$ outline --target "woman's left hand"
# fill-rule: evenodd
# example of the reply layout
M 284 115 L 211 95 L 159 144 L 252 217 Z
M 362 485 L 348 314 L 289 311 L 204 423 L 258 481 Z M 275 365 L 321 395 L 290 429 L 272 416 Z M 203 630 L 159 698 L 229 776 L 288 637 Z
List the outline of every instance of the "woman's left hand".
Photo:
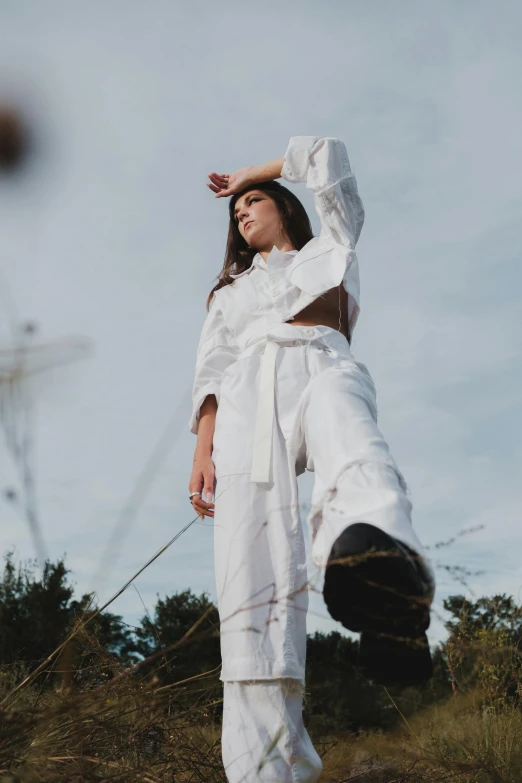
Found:
M 255 166 L 248 166 L 237 170 L 231 174 L 218 174 L 213 172 L 208 175 L 211 182 L 206 184 L 215 194 L 216 198 L 227 196 L 231 196 L 241 191 L 245 188 L 255 184 L 254 172 Z

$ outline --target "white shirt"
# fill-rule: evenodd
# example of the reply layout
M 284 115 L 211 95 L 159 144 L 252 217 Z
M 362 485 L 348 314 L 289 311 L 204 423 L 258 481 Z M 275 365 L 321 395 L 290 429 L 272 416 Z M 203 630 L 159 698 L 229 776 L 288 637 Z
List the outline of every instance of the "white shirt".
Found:
M 364 222 L 364 208 L 358 192 L 356 179 L 351 170 L 345 144 L 338 139 L 296 135 L 290 139 L 285 155 L 281 176 L 289 182 L 305 182 L 308 189 L 312 190 L 321 228 L 319 236 L 311 239 L 301 250 L 281 253 L 275 245 L 265 262 L 258 252 L 248 270 L 232 276 L 235 281 L 214 293 L 199 340 L 192 394 L 193 404 L 189 426 L 192 433 L 198 432 L 200 407 L 207 395 L 214 394 L 218 402 L 223 373 L 252 343 L 263 336 L 272 327 L 290 320 L 327 290 L 342 284 L 348 295 L 348 324 L 352 335 L 360 312 L 358 260 L 354 249 Z

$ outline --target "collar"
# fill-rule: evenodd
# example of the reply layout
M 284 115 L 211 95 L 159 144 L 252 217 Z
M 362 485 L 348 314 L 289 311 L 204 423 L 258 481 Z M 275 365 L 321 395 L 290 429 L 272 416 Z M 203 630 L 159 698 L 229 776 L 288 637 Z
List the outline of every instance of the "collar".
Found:
M 296 255 L 298 251 L 296 250 L 287 251 L 283 253 L 274 245 L 268 257 L 266 263 L 260 253 L 255 254 L 250 267 L 242 272 L 237 274 L 228 274 L 231 278 L 236 279 L 251 272 L 256 267 L 266 269 L 270 260 L 291 258 Z

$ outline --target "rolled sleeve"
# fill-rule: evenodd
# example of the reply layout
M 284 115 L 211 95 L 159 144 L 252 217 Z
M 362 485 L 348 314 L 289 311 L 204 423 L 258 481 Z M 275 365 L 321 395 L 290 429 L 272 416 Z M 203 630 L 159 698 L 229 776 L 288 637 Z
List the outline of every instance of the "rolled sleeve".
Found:
M 306 182 L 308 173 L 310 157 L 312 149 L 318 138 L 314 136 L 296 136 L 291 138 L 284 156 L 284 161 L 281 176 L 288 181 L 293 182 Z
M 312 136 L 295 136 L 290 139 L 284 158 L 281 176 L 289 182 L 305 182 L 308 189 L 312 190 L 316 208 L 321 224 L 321 238 L 354 248 L 359 237 L 364 221 L 364 208 L 358 191 L 357 182 L 351 168 L 345 144 L 339 139 L 331 137 L 320 138 Z
M 221 308 L 214 295 L 201 332 L 196 358 L 196 365 L 192 391 L 192 411 L 189 423 L 189 428 L 192 433 L 197 434 L 199 428 L 200 414 L 201 407 L 206 397 L 213 394 L 219 404 L 222 377 L 225 370 L 236 361 L 239 351 L 236 341 L 225 323 Z

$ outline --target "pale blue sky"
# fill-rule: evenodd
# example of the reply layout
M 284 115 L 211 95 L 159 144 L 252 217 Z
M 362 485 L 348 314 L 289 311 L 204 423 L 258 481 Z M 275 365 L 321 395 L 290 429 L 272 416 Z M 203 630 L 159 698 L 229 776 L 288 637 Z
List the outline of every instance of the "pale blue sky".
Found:
M 30 166 L 17 182 L 0 181 L 0 262 L 4 289 L 0 325 L 2 348 L 10 347 L 5 284 L 22 318 L 37 321 L 42 342 L 76 334 L 93 342 L 90 358 L 39 376 L 30 386 L 34 402 L 34 459 L 39 515 L 51 558 L 65 554 L 79 591 L 96 587 L 103 602 L 193 516 L 186 494 L 196 438 L 188 431 L 189 395 L 205 300 L 224 259 L 227 200 L 215 200 L 204 184 L 209 170 L 229 171 L 284 154 L 290 135 L 335 135 L 345 141 L 366 210 L 366 222 L 357 247 L 361 270 L 362 309 L 353 344 L 356 357 L 367 364 L 376 382 L 381 426 L 411 487 L 416 529 L 427 546 L 472 526 L 486 526 L 436 554 L 443 562 L 486 571 L 470 581 L 476 595 L 505 591 L 518 597 L 521 585 L 522 351 L 521 267 L 518 234 L 522 204 L 520 153 L 522 102 L 519 2 L 384 2 L 192 3 L 156 2 L 4 2 L 0 3 L 0 96 L 19 98 L 33 126 L 38 144 Z M 188 587 L 214 594 L 211 521 L 196 524 L 136 581 L 149 610 L 157 597 Z M 145 464 L 173 417 L 170 452 L 160 465 L 144 501 L 102 576 L 96 574 L 112 530 Z M 35 555 L 27 525 L 10 504 L 1 501 L 0 552 L 15 546 L 19 558 Z M 129 589 L 111 607 L 132 623 L 144 613 L 137 591 Z M 337 628 L 315 598 L 308 628 Z M 18 482 L 3 441 L 0 452 L 3 487 Z M 440 571 L 437 600 L 464 589 Z M 319 224 L 305 186 L 292 186 L 309 211 L 316 232 Z M 314 474 L 300 480 L 305 519 Z M 435 616 L 430 638 L 441 638 L 442 624 Z

